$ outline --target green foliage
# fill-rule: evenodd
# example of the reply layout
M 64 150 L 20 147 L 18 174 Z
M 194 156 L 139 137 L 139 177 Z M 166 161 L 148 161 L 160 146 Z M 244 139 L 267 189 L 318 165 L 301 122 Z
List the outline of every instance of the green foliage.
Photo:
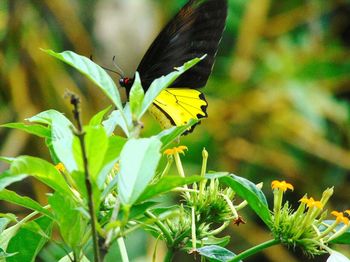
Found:
M 259 217 L 263 220 L 266 225 L 270 227 L 271 223 L 271 216 L 268 207 L 266 198 L 262 191 L 254 184 L 250 181 L 244 178 L 233 175 L 228 176 L 224 176 L 219 179 L 222 183 L 232 188 L 237 194 L 248 202 L 250 206 Z
M 52 219 L 53 218 L 51 213 L 41 206 L 40 204 L 28 197 L 24 197 L 20 196 L 15 192 L 6 189 L 2 189 L 0 192 L 0 200 L 3 200 L 29 209 L 41 213 L 46 216 Z
M 46 161 L 38 158 L 27 156 L 20 156 L 14 160 L 11 164 L 10 171 L 13 176 L 16 176 L 25 174 L 29 176 L 32 176 L 44 183 L 51 188 L 56 191 L 61 192 L 68 195 L 72 195 L 72 193 L 68 186 L 68 185 L 57 169 L 53 165 Z
M 2 125 L 0 126 L 3 127 L 18 129 L 29 133 L 37 136 L 45 138 L 50 137 L 50 131 L 48 128 L 41 125 L 27 125 L 23 123 L 11 123 Z
M 160 180 L 153 184 L 153 183 L 148 186 L 140 196 L 137 200 L 137 202 L 142 202 L 155 196 L 161 194 L 166 193 L 177 187 L 181 187 L 181 186 L 194 183 L 203 180 L 203 178 L 198 176 L 193 176 L 184 178 L 172 176 L 167 176 L 169 177 L 162 177 Z
M 112 101 L 117 108 L 111 111 L 111 106 L 95 114 L 86 125 L 82 124 L 76 97 L 71 94 L 71 102 L 74 109 L 74 121 L 69 120 L 65 115 L 55 110 L 47 110 L 27 119 L 30 124 L 22 123 L 13 123 L 2 125 L 2 127 L 17 129 L 44 139 L 52 158 L 50 162 L 34 156 L 21 156 L 13 158 L 0 157 L 11 166 L 0 175 L 0 199 L 25 208 L 33 212 L 19 221 L 11 214 L 1 215 L 0 220 L 0 259 L 6 258 L 10 261 L 34 261 L 47 242 L 54 243 L 67 251 L 60 261 L 90 261 L 93 252 L 94 261 L 97 261 L 101 250 L 108 252 L 107 258 L 118 247 L 122 261 L 129 260 L 123 238 L 140 228 L 159 240 L 164 241 L 168 249 L 167 258 L 171 258 L 173 252 L 178 251 L 197 253 L 211 261 L 228 261 L 247 257 L 269 246 L 282 243 L 279 238 L 237 255 L 224 248 L 230 242 L 230 237 L 220 235 L 232 222 L 239 225 L 244 222 L 238 212 L 247 205 L 253 210 L 270 229 L 274 218 L 276 222 L 276 210 L 270 211 L 264 194 L 258 186 L 244 178 L 224 172 L 206 173 L 208 153 L 203 151 L 203 160 L 200 175 L 192 175 L 183 167 L 180 155 L 187 147 L 181 146 L 167 150 L 172 144 L 180 139 L 181 135 L 198 122 L 193 120 L 184 126 L 174 127 L 142 138 L 140 122 L 145 113 L 159 93 L 173 83 L 180 75 L 203 59 L 204 57 L 191 60 L 167 75 L 154 80 L 146 93 L 142 88 L 138 73 L 130 92 L 130 101 L 123 106 L 114 83 L 104 70 L 89 59 L 68 51 L 61 53 L 45 52 L 73 67 L 95 83 Z M 49 187 L 51 191 L 47 196 L 48 206 L 43 206 L 29 197 L 21 196 L 6 187 L 29 176 L 40 181 Z M 349 231 L 341 227 L 326 235 L 327 239 L 335 238 L 333 242 L 349 244 Z M 170 205 L 160 199 L 171 194 L 178 194 L 180 202 L 175 205 Z M 51 233 L 54 227 L 59 231 L 59 240 Z M 179 176 L 172 174 L 173 163 Z M 235 195 L 239 196 L 243 201 L 238 204 Z M 329 225 L 324 232 L 331 231 Z M 317 248 L 319 243 L 315 239 Z
M 116 107 L 120 110 L 122 109 L 122 104 L 118 90 L 114 82 L 111 78 L 106 72 L 106 71 L 86 57 L 81 56 L 70 51 L 66 51 L 61 53 L 56 53 L 51 50 L 43 50 L 48 54 L 64 62 L 78 70 L 80 72 L 96 84 L 112 101 Z
M 347 231 L 338 237 L 331 241 L 331 243 L 338 244 L 343 244 L 350 245 L 350 229 L 347 230 Z
M 133 205 L 154 176 L 159 161 L 161 156 L 160 154 L 161 142 L 155 138 L 143 138 L 141 139 L 130 139 L 124 146 L 120 156 L 120 174 L 118 177 L 118 191 L 121 203 L 125 205 Z
M 211 261 L 219 262 L 224 261 L 228 261 L 232 260 L 235 256 L 235 254 L 224 248 L 219 246 L 211 245 L 210 246 L 206 246 L 198 249 L 199 254 L 204 257 L 208 258 Z
M 0 174 L 0 190 L 2 190 L 13 183 L 20 181 L 27 177 L 27 175 L 26 174 L 14 176 L 8 171 L 6 171 Z
M 162 143 L 163 146 L 162 147 L 163 150 L 170 146 L 171 143 L 178 137 L 185 132 L 189 128 L 199 122 L 197 121 L 199 120 L 191 119 L 186 125 L 182 126 L 180 126 L 172 127 L 163 131 L 156 135 L 156 137 L 160 139 Z
M 88 230 L 88 219 L 85 213 L 79 210 L 79 204 L 70 197 L 66 196 L 62 196 L 59 192 L 55 192 L 52 196 L 49 197 L 49 203 L 52 209 L 57 225 L 59 226 L 61 235 L 64 242 L 75 251 L 81 249 L 88 239 L 84 236 Z
M 134 83 L 130 91 L 129 97 L 130 109 L 133 115 L 132 114 L 133 121 L 137 121 L 141 119 L 140 118 L 142 107 L 142 103 L 144 99 L 145 94 L 141 84 L 141 80 L 139 75 L 140 74 L 136 73 Z
M 16 254 L 12 256 L 7 258 L 6 257 L 6 261 L 13 262 L 19 261 L 28 262 L 34 261 L 46 242 L 50 239 L 52 231 L 53 221 L 45 216 L 40 218 L 36 219 L 29 222 L 22 227 L 11 240 L 8 245 L 7 252 Z

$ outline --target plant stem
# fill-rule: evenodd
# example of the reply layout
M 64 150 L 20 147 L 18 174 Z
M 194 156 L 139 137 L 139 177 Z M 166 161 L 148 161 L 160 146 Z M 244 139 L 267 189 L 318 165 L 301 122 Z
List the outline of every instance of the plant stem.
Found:
M 161 221 L 153 214 L 149 211 L 146 211 L 144 215 L 155 220 L 155 223 L 159 228 L 162 232 L 166 241 L 166 242 L 168 246 L 172 246 L 174 240 L 173 239 L 169 231 Z
M 78 255 L 76 251 L 73 251 L 73 261 L 76 262 L 80 261 L 79 258 L 79 253 Z M 69 258 L 70 260 L 70 255 Z
M 232 214 L 235 220 L 236 219 L 239 217 L 239 216 L 236 209 L 235 208 L 232 202 L 227 195 L 223 194 L 220 194 L 224 199 L 227 203 L 228 205 L 231 210 Z
M 242 252 L 236 256 L 231 260 L 231 262 L 235 262 L 240 261 L 262 250 L 272 246 L 276 245 L 280 243 L 280 241 L 276 239 L 272 239 L 265 242 L 253 247 Z
M 35 211 L 29 214 L 16 224 L 18 225 L 19 224 L 21 225 L 25 223 L 38 214 L 40 213 L 36 211 Z
M 191 218 L 191 228 L 192 244 L 192 249 L 195 250 L 196 250 L 197 246 L 196 244 L 197 240 L 196 233 L 196 227 L 195 218 L 196 220 L 195 213 L 195 209 L 193 206 L 191 209 L 192 213 Z
M 168 249 L 168 250 L 164 259 L 164 262 L 171 262 L 173 258 L 174 254 L 173 250 L 172 249 Z
M 123 262 L 129 262 L 129 260 L 125 244 L 123 237 L 121 237 L 117 239 L 117 241 L 119 248 L 122 259 Z
M 221 225 L 221 226 L 216 229 L 211 231 L 209 235 L 214 236 L 220 233 L 229 226 L 230 222 L 231 221 L 227 221 L 225 222 Z
M 159 235 L 158 238 L 157 237 L 156 241 L 152 257 L 152 262 L 156 262 L 157 254 L 157 250 L 160 237 Z
M 181 177 L 185 178 L 185 174 L 183 168 L 180 157 L 178 152 L 175 152 L 174 156 L 176 165 L 178 172 Z M 190 195 L 189 193 L 185 191 L 185 193 L 188 199 L 190 199 Z M 184 189 L 188 189 L 188 186 L 186 185 L 183 186 Z
M 96 262 L 100 262 L 100 257 L 98 243 L 98 239 L 96 227 L 96 222 L 95 209 L 93 199 L 93 195 L 92 186 L 88 169 L 88 162 L 86 154 L 85 143 L 85 138 L 84 140 L 85 135 L 83 132 L 79 137 L 83 157 L 85 176 L 85 183 L 87 191 L 88 199 L 89 215 L 90 213 L 91 221 L 92 237 L 93 241 L 94 257 Z
M 171 167 L 173 162 L 173 158 L 169 157 L 168 157 L 166 166 L 162 173 L 161 174 L 159 178 L 160 179 L 166 175 L 167 175 Z
M 79 106 L 80 101 L 79 97 L 72 93 L 67 93 L 70 97 L 70 101 L 73 106 L 73 114 L 78 126 L 75 134 L 79 139 L 83 160 L 84 169 L 85 177 L 85 184 L 87 192 L 89 213 L 91 218 L 91 222 L 92 238 L 94 254 L 94 262 L 101 262 L 98 243 L 98 237 L 96 227 L 96 222 L 95 209 L 93 199 L 93 193 L 88 166 L 88 162 L 86 150 L 85 145 L 85 133 L 83 130 L 82 123 L 80 115 Z

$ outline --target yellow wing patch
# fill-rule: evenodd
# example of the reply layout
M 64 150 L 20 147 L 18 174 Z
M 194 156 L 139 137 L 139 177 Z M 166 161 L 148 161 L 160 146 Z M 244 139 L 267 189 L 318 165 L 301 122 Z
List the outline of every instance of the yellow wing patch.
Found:
M 207 117 L 206 109 L 208 105 L 203 94 L 199 91 L 195 89 L 183 88 L 169 88 L 162 91 L 155 100 L 149 111 L 160 123 L 163 128 L 167 128 L 174 125 L 178 126 L 185 125 L 191 119 L 198 119 L 202 118 Z

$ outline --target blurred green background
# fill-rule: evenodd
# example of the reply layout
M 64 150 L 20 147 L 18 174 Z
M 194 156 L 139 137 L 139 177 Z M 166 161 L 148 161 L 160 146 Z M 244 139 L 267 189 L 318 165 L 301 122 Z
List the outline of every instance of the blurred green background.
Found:
M 335 194 L 330 204 L 329 209 L 345 210 L 350 208 L 350 136 L 349 113 L 350 85 L 350 1 L 294 0 L 285 1 L 269 0 L 229 0 L 229 17 L 213 73 L 207 86 L 203 89 L 209 103 L 209 117 L 192 133 L 181 140 L 189 149 L 184 161 L 189 174 L 200 172 L 201 150 L 205 146 L 209 152 L 209 170 L 229 171 L 256 182 L 265 181 L 265 190 L 271 204 L 270 182 L 275 179 L 287 180 L 295 185 L 295 191 L 286 195 L 295 206 L 305 192 L 317 199 L 326 187 L 335 186 Z M 76 92 L 82 97 L 83 118 L 86 123 L 91 115 L 111 104 L 109 100 L 92 84 L 74 71 L 44 54 L 39 48 L 52 49 L 56 51 L 71 50 L 86 56 L 93 55 L 94 61 L 109 68 L 113 68 L 112 58 L 115 54 L 118 65 L 131 76 L 149 45 L 164 25 L 186 1 L 151 0 L 0 0 L 0 123 L 20 121 L 41 111 L 52 108 L 65 113 L 71 118 L 69 101 L 63 98 L 66 89 Z M 49 159 L 48 152 L 41 140 L 19 131 L 0 128 L 0 155 L 13 156 L 24 154 L 39 156 Z M 247 209 L 241 212 L 248 224 L 237 227 L 232 226 L 226 233 L 233 237 L 229 248 L 237 252 L 271 237 L 254 215 Z M 133 261 L 150 261 L 154 242 L 148 241 L 145 235 L 132 236 L 128 246 Z M 282 247 L 275 247 L 248 261 L 308 261 L 298 250 L 291 252 Z M 38 182 L 28 180 L 14 187 L 23 194 L 34 195 L 40 202 L 45 202 L 47 189 Z M 145 117 L 144 136 L 152 134 L 160 129 L 153 117 Z M 54 261 L 55 247 L 48 247 L 41 256 L 44 261 Z M 176 260 L 191 261 L 191 257 L 177 256 Z M 325 261 L 324 256 L 309 261 Z M 19 216 L 24 210 L 14 209 Z M 0 171 L 7 167 L 1 163 Z

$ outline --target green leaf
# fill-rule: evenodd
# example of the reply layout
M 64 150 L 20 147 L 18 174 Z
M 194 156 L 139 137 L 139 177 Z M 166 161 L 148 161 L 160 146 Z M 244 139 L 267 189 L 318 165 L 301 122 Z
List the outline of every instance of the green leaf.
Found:
M 47 210 L 45 209 L 37 202 L 28 197 L 24 197 L 17 194 L 16 192 L 4 189 L 0 192 L 0 200 L 3 200 L 20 206 L 36 211 L 45 215 L 49 217 L 53 218 L 51 213 Z
M 2 161 L 10 164 L 11 163 L 17 158 L 13 157 L 8 157 L 0 156 L 0 160 Z
M 49 144 L 50 152 L 54 159 L 58 158 L 64 165 L 68 172 L 73 172 L 74 170 L 78 170 L 78 165 L 75 159 L 73 149 L 74 144 L 77 139 L 74 135 L 72 131 L 73 125 L 63 114 L 55 110 L 47 110 L 27 119 L 28 121 L 37 123 L 46 124 L 51 127 L 51 140 L 49 137 L 46 142 Z
M 145 94 L 141 84 L 140 76 L 139 76 L 138 72 L 136 72 L 135 77 L 135 79 L 132 87 L 131 88 L 129 95 L 129 100 L 130 108 L 133 120 L 139 120 L 141 116 L 140 115 L 142 108 L 142 104 L 144 97 Z
M 9 218 L 5 217 L 0 217 L 0 234 L 5 230 L 7 226 L 11 221 Z
M 187 62 L 182 66 L 174 69 L 176 69 L 177 70 L 165 76 L 163 76 L 154 80 L 148 89 L 145 95 L 142 103 L 141 112 L 139 116 L 140 119 L 143 116 L 155 99 L 160 93 L 163 90 L 170 86 L 179 76 L 202 60 L 207 56 L 205 55 L 204 57 L 198 58 L 193 59 L 188 62 Z
M 16 234 L 19 230 L 22 224 L 21 222 L 18 223 L 10 227 L 3 231 L 0 235 L 0 248 L 4 250 L 6 250 L 10 241 Z
M 118 90 L 114 82 L 111 78 L 105 71 L 105 70 L 86 57 L 77 54 L 71 51 L 65 51 L 61 53 L 57 53 L 51 50 L 42 50 L 52 56 L 68 64 L 76 69 L 88 78 L 98 86 L 113 102 L 119 110 L 122 110 L 122 104 Z
M 0 191 L 2 190 L 13 183 L 20 181 L 26 178 L 27 176 L 26 174 L 15 176 L 14 176 L 7 170 L 0 174 Z
M 207 246 L 199 248 L 197 250 L 201 256 L 208 258 L 210 261 L 221 262 L 226 262 L 232 260 L 236 255 L 232 252 L 222 247 L 214 245 L 209 245 L 211 246 Z
M 262 191 L 258 188 L 257 188 L 255 184 L 244 178 L 237 176 L 231 174 L 230 176 L 226 176 L 219 178 L 220 182 L 232 188 L 239 196 L 247 201 L 250 206 L 255 212 L 264 222 L 267 226 L 271 227 L 271 215 L 268 206 L 266 198 Z
M 1 232 L 0 237 L 0 249 L 5 250 L 6 250 L 10 241 L 17 233 L 23 224 L 27 221 L 26 218 L 18 222 L 17 221 L 13 214 L 5 214 L 5 217 L 11 221 L 17 222 L 14 225 Z
M 10 213 L 0 213 L 0 217 L 3 218 L 5 218 L 12 222 L 17 222 L 17 218 L 14 214 Z
M 30 134 L 32 134 L 43 138 L 50 137 L 51 134 L 50 129 L 44 126 L 35 124 L 29 125 L 27 125 L 23 123 L 7 123 L 9 124 L 0 125 L 0 127 L 4 127 L 16 129 L 24 131 Z
M 129 220 L 134 219 L 136 219 L 141 216 L 145 213 L 145 211 L 154 206 L 159 204 L 159 202 L 155 201 L 147 201 L 140 204 L 136 204 L 131 207 L 130 211 L 129 216 L 128 215 Z M 114 221 L 105 226 L 105 228 L 111 229 L 110 228 L 118 226 L 115 221 Z M 122 208 L 118 214 L 118 219 L 121 220 L 122 220 L 124 215 L 124 211 Z
M 156 201 L 146 201 L 142 203 L 132 206 L 131 211 L 130 209 L 129 219 L 133 219 L 138 217 L 142 215 L 150 208 L 160 203 Z M 123 212 L 120 212 L 120 218 L 121 220 L 123 216 L 122 215 Z
M 212 236 L 210 236 L 206 238 L 202 240 L 201 240 L 203 245 L 209 246 L 210 245 L 216 245 L 224 247 L 225 246 L 229 244 L 231 238 L 230 236 L 226 236 L 221 238 L 219 238 Z
M 327 260 L 327 262 L 350 262 L 350 259 L 349 259 L 344 255 L 340 253 L 333 250 L 330 256 Z
M 81 194 L 84 199 L 87 199 L 87 194 L 85 180 L 85 173 L 82 171 L 74 171 L 71 173 L 70 174 L 75 183 L 76 188 L 79 193 Z
M 60 118 L 61 117 L 52 119 L 52 125 L 51 129 L 52 133 L 52 143 L 54 151 L 57 156 L 63 164 L 68 171 L 69 172 L 73 172 L 74 170 L 78 170 L 78 165 L 76 159 L 77 154 L 74 154 L 74 141 L 78 140 L 73 133 L 72 128 L 72 123 L 66 123 L 66 121 L 61 121 L 64 119 Z
M 154 137 L 156 137 L 161 140 L 162 144 L 163 144 L 162 149 L 163 150 L 165 149 L 176 139 L 191 127 L 197 123 L 198 123 L 199 120 L 191 119 L 190 120 L 186 125 L 180 126 L 172 127 L 168 129 L 164 130 L 157 135 Z
M 197 245 L 200 246 L 210 246 L 214 245 L 224 247 L 230 243 L 231 236 L 227 236 L 220 238 L 219 238 L 212 236 L 208 236 L 203 239 L 197 240 Z M 193 250 L 193 246 L 192 241 L 188 241 L 190 242 L 187 242 L 185 247 L 182 249 L 185 251 L 190 252 Z
M 156 184 L 152 184 L 148 186 L 137 200 L 136 202 L 139 203 L 141 202 L 149 199 L 160 194 L 168 192 L 175 188 L 203 180 L 203 178 L 199 176 L 197 176 L 185 177 L 185 178 L 177 176 L 168 176 L 160 179 Z
M 145 138 L 141 139 L 130 139 L 124 146 L 120 156 L 120 172 L 118 176 L 118 190 L 121 203 L 125 205 L 132 205 L 139 197 L 153 177 L 154 177 L 157 166 L 161 156 L 160 152 L 161 142 L 155 138 Z
M 28 230 L 33 232 L 33 233 L 41 235 L 42 237 L 47 239 L 48 241 L 50 238 L 51 237 L 47 235 L 46 232 L 43 231 L 38 223 L 35 222 L 35 220 L 33 220 L 27 223 L 23 224 L 21 228 L 24 228 Z
M 49 197 L 49 202 L 55 215 L 56 220 L 58 224 L 61 235 L 66 244 L 67 244 L 73 249 L 83 245 L 85 243 L 82 243 L 84 233 L 87 229 L 87 222 L 80 211 L 76 209 L 79 208 L 74 201 L 70 198 L 62 195 L 56 192 L 56 193 Z
M 119 181 L 118 175 L 116 176 L 110 181 L 108 183 L 106 187 L 103 191 L 101 195 L 101 201 L 103 201 L 108 195 L 109 194 L 117 189 L 118 179 Z
M 231 175 L 227 172 L 212 172 L 214 173 L 209 173 L 205 174 L 205 178 L 208 179 L 219 179 L 217 178 L 225 177 Z
M 6 261 L 6 258 L 16 255 L 18 253 L 6 253 L 1 247 L 0 249 L 0 261 Z
M 68 125 L 73 125 L 63 114 L 55 110 L 51 109 L 50 110 L 44 111 L 32 117 L 25 119 L 28 121 L 34 123 L 47 124 L 45 125 L 51 126 L 53 119 L 57 119 L 63 123 L 61 124 Z
M 97 176 L 100 171 L 102 167 L 106 152 L 108 148 L 108 138 L 104 128 L 100 125 L 101 126 L 89 126 L 85 128 L 86 134 L 85 139 L 86 153 L 88 161 L 88 166 L 91 179 L 96 183 Z
M 51 236 L 52 228 L 52 224 L 53 224 L 52 220 L 46 217 L 42 217 L 28 223 L 29 225 L 34 223 L 38 226 L 40 230 L 36 233 L 29 229 L 24 227 L 21 228 L 18 232 L 11 240 L 6 251 L 9 252 L 17 252 L 16 255 L 6 259 L 7 262 L 15 262 L 19 261 L 24 262 L 29 262 L 36 261 L 36 257 L 47 241 L 47 238 L 42 236 L 42 232 L 47 236 Z
M 89 126 L 100 125 L 101 125 L 104 118 L 107 113 L 111 108 L 111 106 L 108 106 L 107 108 L 99 112 L 91 118 L 90 123 L 89 121 Z
M 336 244 L 345 244 L 350 245 L 350 229 L 348 229 L 345 233 L 338 237 L 332 240 L 331 243 Z
M 117 162 L 120 156 L 122 149 L 126 142 L 126 139 L 122 137 L 116 136 L 110 136 L 108 140 L 108 147 L 104 156 L 102 167 L 97 177 L 97 184 L 99 188 L 102 188 L 106 180 L 106 178 L 109 173 L 113 168 Z
M 131 125 L 131 121 L 130 123 L 126 123 L 123 118 L 123 115 L 120 110 L 115 110 L 113 111 L 112 111 L 108 118 L 102 123 L 105 129 L 108 136 L 112 135 L 117 126 L 118 128 L 118 125 L 129 138 L 130 133 L 129 132 L 128 125 Z M 125 107 L 124 111 L 127 109 Z M 126 112 L 124 112 L 124 114 L 125 116 Z
M 56 191 L 60 192 L 63 194 L 71 196 L 72 194 L 65 180 L 61 174 L 53 165 L 46 161 L 39 158 L 32 157 L 28 156 L 20 156 L 11 164 L 10 171 L 14 176 L 21 175 L 25 174 L 36 178 Z
M 57 155 L 55 151 L 53 146 L 51 136 L 50 138 L 46 138 L 45 140 L 45 144 L 47 147 L 49 151 L 51 159 L 53 163 L 58 163 L 56 164 L 60 163 L 60 160 Z

